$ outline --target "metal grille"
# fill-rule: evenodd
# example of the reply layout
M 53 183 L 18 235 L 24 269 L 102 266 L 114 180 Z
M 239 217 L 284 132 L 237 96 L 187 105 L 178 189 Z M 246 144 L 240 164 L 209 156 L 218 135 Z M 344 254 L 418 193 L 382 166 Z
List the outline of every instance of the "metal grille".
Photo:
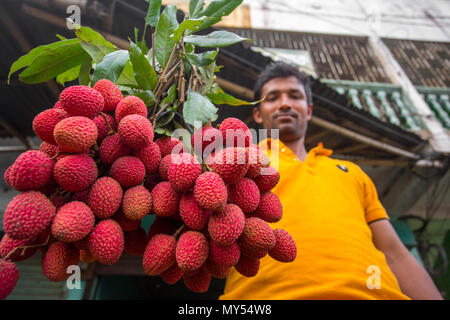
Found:
M 256 46 L 263 47 L 278 48 L 309 51 L 318 77 L 323 79 L 350 80 L 366 82 L 391 83 L 381 65 L 377 59 L 368 42 L 368 39 L 364 37 L 328 35 L 293 32 L 249 29 L 229 29 L 241 36 L 251 38 Z
M 433 87 L 450 87 L 450 43 L 438 42 L 415 41 L 409 40 L 387 39 L 382 39 L 414 85 Z

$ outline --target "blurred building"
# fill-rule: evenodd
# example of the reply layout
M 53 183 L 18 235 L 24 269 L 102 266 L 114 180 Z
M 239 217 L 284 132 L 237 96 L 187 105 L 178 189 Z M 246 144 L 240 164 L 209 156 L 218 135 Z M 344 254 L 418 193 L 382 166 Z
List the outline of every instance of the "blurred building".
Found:
M 228 92 L 242 99 L 253 100 L 252 88 L 259 73 L 273 61 L 281 60 L 293 63 L 311 76 L 314 106 L 313 118 L 309 126 L 306 144 L 308 150 L 323 141 L 325 148 L 333 149 L 333 157 L 350 160 L 360 165 L 371 177 L 400 237 L 419 261 L 424 264 L 445 296 L 450 297 L 450 277 L 447 260 L 450 246 L 450 177 L 449 164 L 450 142 L 450 14 L 450 2 L 435 0 L 426 2 L 410 1 L 352 1 L 277 1 L 248 0 L 217 26 L 253 40 L 221 49 L 216 61 L 225 67 L 217 74 L 217 82 Z M 6 80 L 12 62 L 36 46 L 56 41 L 55 33 L 71 39 L 74 33 L 66 28 L 67 6 L 74 3 L 81 8 L 82 24 L 96 29 L 117 46 L 127 48 L 128 40 L 145 16 L 148 4 L 141 0 L 124 1 L 90 0 L 7 0 L 0 4 L 1 80 L 0 130 L 3 172 L 21 152 L 40 143 L 32 134 L 31 122 L 36 114 L 54 104 L 62 87 L 53 81 L 37 85 L 25 85 L 14 79 L 8 87 Z M 118 264 L 108 267 L 97 264 L 83 266 L 83 289 L 67 291 L 64 283 L 49 283 L 42 274 L 38 255 L 19 264 L 22 279 L 9 299 L 124 298 L 123 291 L 131 298 L 216 298 L 222 289 L 223 281 L 213 282 L 209 293 L 202 295 L 191 294 L 182 284 L 170 287 L 156 277 L 144 276 L 140 258 L 124 255 Z M 221 106 L 217 123 L 226 117 L 237 116 L 252 127 L 257 128 L 251 117 L 251 108 Z M 2 180 L 0 216 L 16 192 L 9 189 Z M 188 1 L 166 1 L 162 4 L 175 4 L 180 8 L 187 8 Z M 152 221 L 148 219 L 143 223 L 148 228 Z

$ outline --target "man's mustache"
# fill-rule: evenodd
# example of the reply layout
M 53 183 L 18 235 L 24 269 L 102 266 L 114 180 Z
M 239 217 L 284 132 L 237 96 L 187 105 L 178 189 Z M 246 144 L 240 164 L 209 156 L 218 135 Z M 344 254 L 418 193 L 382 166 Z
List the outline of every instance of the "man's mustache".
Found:
M 298 118 L 298 114 L 294 112 L 288 111 L 289 112 L 284 111 L 282 112 L 277 112 L 272 115 L 272 119 L 274 120 L 281 116 L 290 116 L 296 118 Z

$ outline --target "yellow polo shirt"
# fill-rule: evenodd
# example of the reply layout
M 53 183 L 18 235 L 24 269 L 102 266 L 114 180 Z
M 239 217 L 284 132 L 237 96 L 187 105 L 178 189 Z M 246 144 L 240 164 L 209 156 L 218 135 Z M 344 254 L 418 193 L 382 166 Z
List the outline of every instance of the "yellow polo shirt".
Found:
M 270 224 L 273 229 L 280 228 L 287 230 L 295 240 L 297 247 L 297 257 L 294 262 L 288 263 L 279 262 L 267 255 L 260 260 L 260 268 L 256 277 L 245 277 L 232 268 L 221 299 L 234 299 L 238 300 L 251 299 L 265 300 L 272 299 L 280 300 L 303 299 L 410 299 L 400 291 L 397 280 L 388 266 L 384 254 L 375 247 L 372 241 L 372 234 L 368 223 L 381 219 L 389 219 L 387 213 L 378 199 L 377 193 L 372 181 L 358 166 L 350 162 L 328 158 L 333 151 L 323 148 L 321 143 L 309 152 L 304 162 L 296 158 L 295 154 L 280 141 L 268 139 L 259 144 L 263 149 L 266 142 L 268 147 L 267 153 L 271 157 L 271 150 L 278 147 L 279 161 L 270 162 L 280 171 L 280 181 L 273 191 L 280 199 L 283 206 L 283 217 L 278 223 Z

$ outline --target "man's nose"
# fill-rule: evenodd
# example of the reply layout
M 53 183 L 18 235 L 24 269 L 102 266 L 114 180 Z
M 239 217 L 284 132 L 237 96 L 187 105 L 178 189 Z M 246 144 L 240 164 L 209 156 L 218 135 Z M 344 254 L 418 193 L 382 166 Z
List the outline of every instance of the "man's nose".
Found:
M 282 109 L 290 109 L 291 107 L 290 99 L 289 98 L 287 94 L 282 94 L 281 97 L 280 101 L 280 105 L 279 108 Z

